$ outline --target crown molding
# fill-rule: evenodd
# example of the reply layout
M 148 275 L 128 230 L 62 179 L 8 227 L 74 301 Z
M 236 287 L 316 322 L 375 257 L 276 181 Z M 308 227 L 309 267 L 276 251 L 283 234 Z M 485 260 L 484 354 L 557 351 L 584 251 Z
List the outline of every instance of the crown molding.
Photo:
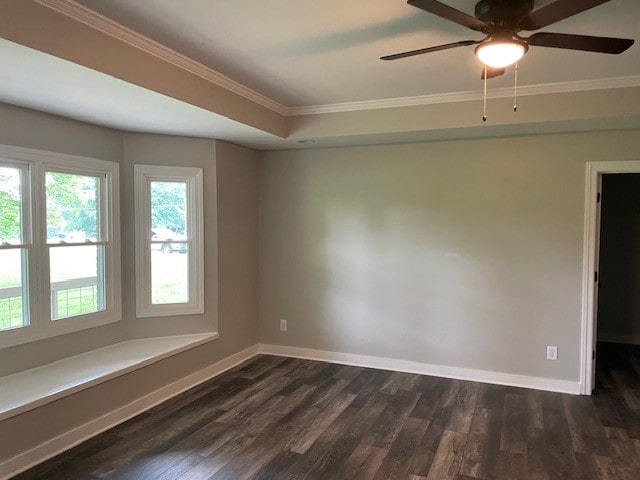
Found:
M 366 101 L 295 107 L 286 108 L 286 116 L 292 116 L 348 112 L 368 110 L 420 106 L 426 105 L 481 100 L 483 95 L 482 91 L 474 91 L 447 93 Z M 584 91 L 614 89 L 619 88 L 640 87 L 640 75 L 613 78 L 530 85 L 518 87 L 518 96 L 525 96 L 564 93 Z M 513 96 L 513 87 L 488 90 L 488 98 L 503 98 Z
M 39 4 L 58 12 L 72 19 L 163 60 L 243 97 L 279 114 L 288 115 L 288 108 L 273 100 L 241 84 L 206 66 L 120 24 L 72 0 L 34 0 Z

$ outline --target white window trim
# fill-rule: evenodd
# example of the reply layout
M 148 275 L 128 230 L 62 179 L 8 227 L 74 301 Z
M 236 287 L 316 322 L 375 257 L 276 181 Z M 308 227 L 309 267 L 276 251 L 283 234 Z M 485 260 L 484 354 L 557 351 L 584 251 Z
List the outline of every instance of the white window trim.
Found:
M 136 316 L 139 318 L 194 314 L 204 314 L 204 249 L 203 172 L 202 168 L 161 166 L 151 165 L 134 165 L 136 242 Z M 189 301 L 184 303 L 151 304 L 151 258 L 148 248 L 149 234 L 151 227 L 150 181 L 172 181 L 185 182 L 187 186 L 187 237 L 191 239 L 189 255 Z
M 29 173 L 29 189 L 27 201 L 30 202 L 31 244 L 29 248 L 29 290 L 28 307 L 30 315 L 30 325 L 0 332 L 0 349 L 111 323 L 122 320 L 120 246 L 119 167 L 117 163 L 86 157 L 49 152 L 25 148 L 0 145 L 0 157 L 19 166 L 27 166 Z M 111 240 L 105 247 L 105 310 L 51 321 L 48 249 L 44 235 L 46 231 L 44 178 L 46 169 L 82 174 L 106 176 L 101 191 L 101 201 L 105 203 L 104 211 L 107 217 L 105 235 Z

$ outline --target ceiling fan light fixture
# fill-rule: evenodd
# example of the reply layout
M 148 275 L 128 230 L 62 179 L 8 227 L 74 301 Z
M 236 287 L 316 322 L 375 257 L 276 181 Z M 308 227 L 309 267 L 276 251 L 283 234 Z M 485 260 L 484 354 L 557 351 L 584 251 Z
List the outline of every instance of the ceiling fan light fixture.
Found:
M 511 37 L 507 38 L 501 38 L 491 39 L 478 45 L 475 50 L 476 57 L 486 66 L 492 68 L 505 68 L 515 63 L 522 58 L 528 49 L 528 45 L 524 42 Z

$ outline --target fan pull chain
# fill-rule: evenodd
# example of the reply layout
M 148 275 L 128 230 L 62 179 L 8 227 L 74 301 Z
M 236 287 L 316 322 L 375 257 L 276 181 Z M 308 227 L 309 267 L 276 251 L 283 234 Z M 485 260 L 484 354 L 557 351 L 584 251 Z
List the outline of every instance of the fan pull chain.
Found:
M 518 77 L 518 63 L 516 63 L 515 66 L 515 75 L 514 94 L 514 104 L 513 108 L 514 112 L 517 112 L 517 97 Z
M 488 72 L 488 68 L 485 64 L 484 69 L 484 83 L 483 104 L 483 122 L 487 122 L 487 82 Z

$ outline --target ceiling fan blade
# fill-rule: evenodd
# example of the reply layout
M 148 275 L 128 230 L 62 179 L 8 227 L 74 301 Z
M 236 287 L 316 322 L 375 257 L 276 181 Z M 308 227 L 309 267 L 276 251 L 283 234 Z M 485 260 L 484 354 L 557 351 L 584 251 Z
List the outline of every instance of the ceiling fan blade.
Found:
M 520 25 L 521 29 L 529 31 L 539 29 L 547 26 L 602 4 L 606 3 L 611 0 L 556 0 L 556 1 L 534 11 L 524 18 Z
M 484 80 L 485 78 L 485 71 L 486 73 L 486 78 L 489 79 L 502 75 L 505 73 L 505 68 L 497 68 L 487 67 L 482 69 L 481 79 Z
M 454 48 L 476 44 L 481 42 L 479 41 L 470 40 L 462 41 L 425 48 L 394 54 L 381 57 L 381 60 L 393 60 L 429 53 Z
M 633 39 L 627 39 L 589 36 L 568 34 L 550 33 L 541 32 L 533 35 L 525 39 L 529 45 L 547 47 L 585 51 L 597 52 L 611 54 L 618 54 L 623 52 L 635 43 Z
M 409 1 L 406 3 L 453 22 L 477 31 L 482 31 L 489 26 L 481 20 L 473 16 L 467 14 L 454 8 L 434 0 L 407 0 Z

